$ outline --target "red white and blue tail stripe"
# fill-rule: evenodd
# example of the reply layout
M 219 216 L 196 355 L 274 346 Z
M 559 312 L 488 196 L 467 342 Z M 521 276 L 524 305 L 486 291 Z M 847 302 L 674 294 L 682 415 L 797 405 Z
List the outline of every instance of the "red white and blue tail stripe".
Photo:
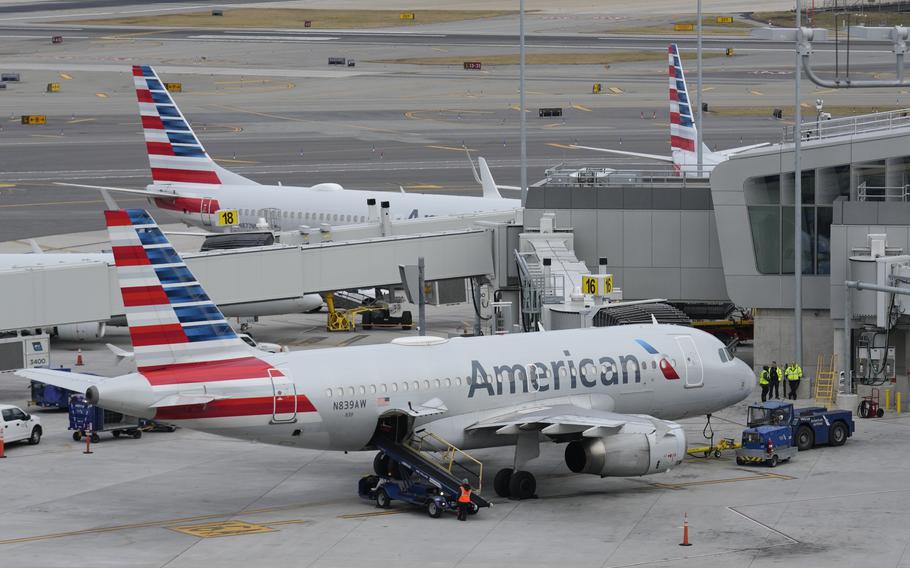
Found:
M 153 182 L 157 184 L 246 185 L 259 185 L 253 181 L 221 168 L 211 159 L 153 68 L 146 65 L 132 66 L 133 76 L 150 165 Z
M 219 361 L 251 357 L 251 348 L 238 337 L 148 213 L 141 209 L 104 211 L 106 219 L 137 367 L 141 373 L 169 366 Z
M 681 63 L 677 44 L 671 44 L 668 49 L 669 71 L 670 128 L 670 142 L 674 155 L 677 151 L 695 153 L 696 149 L 697 132 L 694 124 L 692 111 L 683 69 Z

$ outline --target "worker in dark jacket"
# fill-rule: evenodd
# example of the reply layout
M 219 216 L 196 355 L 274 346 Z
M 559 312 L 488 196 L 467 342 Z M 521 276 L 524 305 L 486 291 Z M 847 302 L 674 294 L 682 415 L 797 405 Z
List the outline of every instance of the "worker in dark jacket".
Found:
M 469 511 L 472 506 L 471 497 L 472 489 L 467 479 L 463 479 L 461 484 L 459 487 L 459 495 L 457 500 L 458 518 L 459 521 L 466 521 Z
M 762 368 L 759 379 L 759 384 L 761 388 L 761 398 L 762 402 L 766 402 L 768 395 L 770 383 L 769 367 L 766 365 Z
M 781 379 L 782 372 L 775 361 L 772 361 L 769 375 L 770 385 L 768 398 L 780 399 L 780 392 L 779 388 Z

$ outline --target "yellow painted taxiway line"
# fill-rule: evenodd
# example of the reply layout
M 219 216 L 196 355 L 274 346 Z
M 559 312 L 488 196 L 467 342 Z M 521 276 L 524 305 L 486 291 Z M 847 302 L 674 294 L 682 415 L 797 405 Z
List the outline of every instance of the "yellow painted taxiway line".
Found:
M 213 157 L 216 162 L 220 162 L 236 164 L 255 164 L 260 163 L 257 161 L 244 160 L 236 159 L 232 159 Z
M 592 112 L 592 109 L 586 107 L 582 105 L 577 104 L 573 104 L 572 103 L 571 108 L 582 111 L 587 112 Z
M 94 96 L 101 98 L 108 98 L 108 96 L 106 93 L 98 92 L 94 94 L 96 95 Z
M 61 73 L 63 72 L 59 73 L 60 78 L 64 79 L 65 80 L 72 80 L 72 76 L 66 73 Z
M 0 182 L 0 188 L 9 188 L 16 187 L 16 184 L 14 183 L 4 183 Z
M 407 189 L 441 189 L 444 187 L 439 185 L 433 184 L 420 184 L 416 185 L 409 185 L 403 186 Z
M 764 94 L 763 92 L 756 90 L 749 90 L 749 93 L 754 96 L 763 96 Z

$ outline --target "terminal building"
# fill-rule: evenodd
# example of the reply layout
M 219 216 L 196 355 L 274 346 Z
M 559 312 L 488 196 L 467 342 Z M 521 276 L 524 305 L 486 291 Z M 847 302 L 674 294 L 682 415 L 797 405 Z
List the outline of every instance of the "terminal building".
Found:
M 555 212 L 558 227 L 574 228 L 576 254 L 591 267 L 603 256 L 626 300 L 652 298 L 694 302 L 727 300 L 753 310 L 755 321 L 755 366 L 794 359 L 794 159 L 793 128 L 787 129 L 783 142 L 742 153 L 714 167 L 709 180 L 651 175 L 610 174 L 587 178 L 588 184 L 558 169 L 551 172 L 547 185 L 530 189 L 524 223 L 530 226 L 546 212 Z M 850 257 L 870 254 L 870 235 L 885 235 L 887 254 L 893 256 L 910 252 L 910 179 L 910 111 L 896 111 L 804 124 L 801 130 L 802 259 L 803 363 L 806 378 L 813 378 L 818 355 L 844 362 L 844 280 L 851 280 Z M 851 361 L 863 361 L 870 356 L 865 341 L 887 341 L 881 356 L 894 358 L 889 365 L 867 362 L 874 368 L 886 369 L 902 390 L 907 390 L 907 350 L 906 317 L 895 317 L 888 329 L 876 329 L 866 313 L 852 318 Z M 811 385 L 803 385 L 801 393 L 809 396 Z M 854 366 L 858 379 L 867 371 Z

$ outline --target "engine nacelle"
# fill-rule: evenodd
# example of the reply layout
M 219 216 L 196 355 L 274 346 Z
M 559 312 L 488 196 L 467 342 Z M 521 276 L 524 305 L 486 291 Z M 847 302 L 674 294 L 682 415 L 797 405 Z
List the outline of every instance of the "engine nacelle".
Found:
M 604 476 L 637 476 L 668 471 L 672 467 L 681 463 L 686 453 L 686 444 L 685 433 L 680 425 L 672 422 L 654 421 L 658 427 L 654 433 L 620 433 L 600 438 L 594 438 L 570 442 L 565 451 L 565 461 L 570 470 L 576 473 L 584 473 Z
M 106 330 L 106 322 L 88 322 L 90 323 L 66 324 L 56 326 L 56 334 L 59 339 L 69 341 L 89 341 L 103 338 Z

